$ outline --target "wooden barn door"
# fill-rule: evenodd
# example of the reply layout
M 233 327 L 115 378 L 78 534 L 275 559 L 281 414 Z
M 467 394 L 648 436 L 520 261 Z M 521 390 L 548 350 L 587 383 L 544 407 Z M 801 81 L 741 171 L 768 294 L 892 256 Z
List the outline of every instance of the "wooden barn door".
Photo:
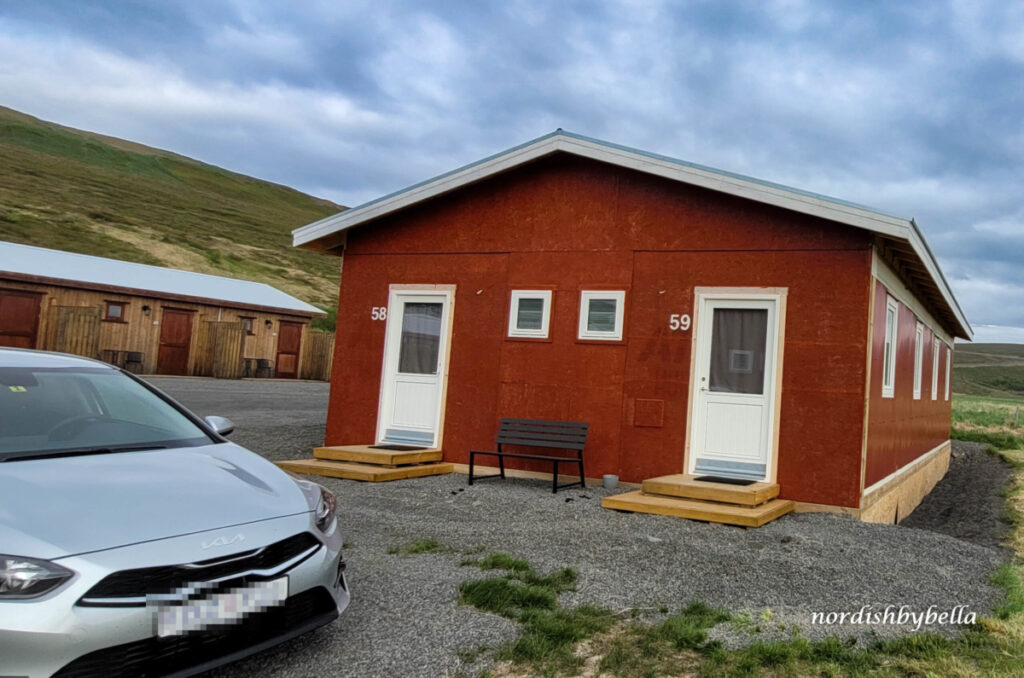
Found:
M 275 363 L 277 378 L 297 378 L 298 374 L 302 332 L 302 324 L 297 322 L 279 321 L 278 345 Z
M 37 347 L 37 335 L 42 295 L 37 293 L 11 290 L 0 290 L 0 346 L 33 349 Z
M 189 353 L 192 336 L 193 312 L 166 308 L 163 311 L 156 370 L 158 374 L 183 375 L 188 375 Z
M 54 351 L 69 353 L 94 358 L 100 358 L 101 313 L 99 306 L 61 306 L 55 308 L 56 314 L 51 316 L 52 322 L 55 329 L 52 347 Z

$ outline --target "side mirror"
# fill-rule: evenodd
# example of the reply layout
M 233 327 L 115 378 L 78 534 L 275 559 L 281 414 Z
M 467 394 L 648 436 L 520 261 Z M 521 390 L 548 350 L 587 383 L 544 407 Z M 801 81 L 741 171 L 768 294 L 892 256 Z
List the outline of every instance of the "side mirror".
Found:
M 225 417 L 214 415 L 205 417 L 205 422 L 217 433 L 221 435 L 226 436 L 232 433 L 234 429 L 234 425 L 232 421 Z

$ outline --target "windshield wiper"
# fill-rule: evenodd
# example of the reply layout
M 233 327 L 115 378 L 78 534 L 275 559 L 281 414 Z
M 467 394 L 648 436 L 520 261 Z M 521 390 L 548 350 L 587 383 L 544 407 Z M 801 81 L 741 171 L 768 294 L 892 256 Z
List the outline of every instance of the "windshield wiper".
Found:
M 50 450 L 39 450 L 15 452 L 0 457 L 0 463 L 14 461 L 30 460 L 99 454 L 167 449 L 167 445 L 155 444 L 136 444 L 134 445 L 121 445 Z

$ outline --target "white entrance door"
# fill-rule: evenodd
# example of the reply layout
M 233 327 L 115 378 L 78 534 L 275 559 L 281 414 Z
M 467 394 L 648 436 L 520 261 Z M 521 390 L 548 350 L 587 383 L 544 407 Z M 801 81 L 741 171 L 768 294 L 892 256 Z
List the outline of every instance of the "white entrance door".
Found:
M 402 290 L 392 292 L 389 302 L 382 384 L 377 433 L 378 442 L 429 447 L 435 447 L 439 430 L 446 369 L 448 333 L 451 309 L 451 296 L 447 292 Z
M 698 310 L 692 420 L 688 468 L 691 474 L 755 480 L 768 479 L 773 439 L 776 381 L 776 351 L 779 333 L 779 298 L 720 298 L 700 296 Z

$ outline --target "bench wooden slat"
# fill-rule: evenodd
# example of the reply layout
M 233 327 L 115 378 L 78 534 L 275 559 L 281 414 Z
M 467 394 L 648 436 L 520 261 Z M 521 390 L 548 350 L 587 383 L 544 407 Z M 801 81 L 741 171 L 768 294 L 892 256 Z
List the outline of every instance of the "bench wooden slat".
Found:
M 563 429 L 585 432 L 589 429 L 589 424 L 574 422 L 549 422 L 542 420 L 503 420 L 498 428 L 503 429 L 510 429 L 514 428 L 533 429 L 544 431 L 555 431 Z
M 528 446 L 531 447 L 542 447 L 552 449 L 561 449 L 569 451 L 582 451 L 584 444 L 576 444 L 568 445 L 564 442 L 536 440 L 516 439 L 510 439 L 502 438 L 497 441 L 500 445 Z
M 548 447 L 563 447 L 567 449 L 573 449 L 582 448 L 586 441 L 585 437 L 574 437 L 570 438 L 561 436 L 555 437 L 536 434 L 500 434 L 496 439 L 496 443 L 507 444 L 542 445 Z
M 495 456 L 511 457 L 518 458 L 542 460 L 550 461 L 554 458 L 549 455 L 545 455 L 521 453 L 515 453 L 503 452 L 499 453 L 495 451 L 485 451 L 473 450 L 471 454 L 479 454 Z M 566 462 L 575 463 L 578 461 L 576 457 L 565 456 L 558 459 L 560 463 Z
M 538 438 L 563 439 L 576 440 L 585 439 L 588 433 L 587 430 L 572 428 L 546 429 L 541 427 L 524 427 L 501 427 L 498 432 L 498 435 L 507 435 L 514 436 L 518 435 L 527 436 L 533 436 Z

